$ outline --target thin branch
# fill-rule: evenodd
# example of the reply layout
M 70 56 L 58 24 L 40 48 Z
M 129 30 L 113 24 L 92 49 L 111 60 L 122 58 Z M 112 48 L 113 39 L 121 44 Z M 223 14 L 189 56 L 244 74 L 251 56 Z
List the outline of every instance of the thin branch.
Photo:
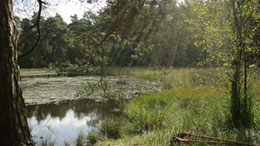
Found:
M 37 0 L 39 5 L 38 15 L 37 17 L 37 21 L 31 28 L 35 27 L 36 25 L 37 29 L 37 32 L 38 36 L 36 42 L 32 48 L 27 52 L 26 53 L 19 56 L 18 59 L 22 58 L 26 56 L 32 52 L 33 52 L 35 48 L 36 48 L 39 43 L 41 37 L 40 26 L 40 22 L 42 9 L 42 5 L 45 4 L 47 4 L 41 0 Z

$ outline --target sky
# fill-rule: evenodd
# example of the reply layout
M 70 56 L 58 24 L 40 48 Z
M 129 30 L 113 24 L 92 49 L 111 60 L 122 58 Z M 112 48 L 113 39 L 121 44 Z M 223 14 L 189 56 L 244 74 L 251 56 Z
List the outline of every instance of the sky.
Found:
M 60 14 L 63 18 L 65 22 L 70 23 L 71 21 L 70 15 L 71 16 L 75 14 L 77 14 L 78 18 L 82 18 L 84 11 L 92 10 L 93 11 L 97 11 L 106 5 L 105 1 L 103 0 L 98 4 L 87 4 L 85 3 L 83 4 L 79 2 L 71 1 L 63 3 L 61 3 L 56 6 L 51 6 L 54 7 L 49 9 L 56 9 L 52 12 L 52 16 L 53 16 L 57 13 L 56 12 Z M 176 0 L 179 2 L 183 2 L 185 0 Z
M 70 21 L 70 16 L 76 14 L 77 14 L 77 15 L 80 19 L 83 15 L 84 11 L 88 10 L 89 9 L 85 8 L 86 6 L 81 5 L 83 4 L 77 3 L 69 2 L 67 3 L 61 4 L 56 7 L 57 13 L 59 13 L 63 18 L 65 22 L 69 23 Z
M 50 15 L 54 16 L 57 12 L 58 13 L 62 16 L 65 22 L 70 23 L 71 21 L 70 15 L 71 16 L 77 14 L 78 18 L 82 18 L 84 11 L 88 11 L 91 10 L 95 12 L 101 9 L 105 4 L 104 2 L 100 4 L 89 4 L 77 2 L 69 1 L 70 2 L 58 4 L 57 6 L 52 6 L 50 9 Z
M 78 2 L 81 0 L 68 0 L 64 1 L 58 0 L 50 0 L 48 6 L 48 8 L 43 12 L 43 16 L 48 17 L 57 15 L 56 14 L 56 13 L 60 14 L 66 23 L 70 23 L 71 22 L 71 18 L 70 16 L 77 14 L 78 18 L 82 18 L 84 11 L 88 11 L 90 10 L 94 12 L 96 12 L 106 5 L 106 4 L 105 0 L 99 0 L 99 3 L 87 4 L 89 3 L 84 3 Z M 38 10 L 38 8 L 37 3 L 32 3 L 32 1 L 23 1 L 23 4 L 25 4 L 25 7 L 24 7 L 20 5 L 19 4 L 15 5 L 14 11 L 16 15 L 17 15 L 21 18 L 29 17 L 32 16 L 33 12 L 37 12 Z M 178 2 L 183 2 L 183 0 L 178 0 Z M 15 0 L 18 1 L 20 0 Z
M 105 1 L 104 0 L 100 0 L 100 3 L 95 3 L 91 4 L 84 2 L 86 3 L 82 3 L 78 1 L 80 0 L 69 0 L 65 2 L 66 1 L 55 0 L 51 0 L 49 4 L 48 2 L 47 8 L 42 12 L 42 14 L 45 17 L 55 16 L 56 14 L 57 13 L 61 15 L 65 22 L 69 23 L 71 22 L 71 18 L 70 16 L 77 14 L 78 18 L 82 18 L 84 11 L 87 11 L 92 10 L 90 11 L 96 12 L 106 5 Z M 21 3 L 14 3 L 14 13 L 21 18 L 30 18 L 33 14 L 33 12 L 37 12 L 38 10 L 38 4 L 33 1 L 24 1 Z

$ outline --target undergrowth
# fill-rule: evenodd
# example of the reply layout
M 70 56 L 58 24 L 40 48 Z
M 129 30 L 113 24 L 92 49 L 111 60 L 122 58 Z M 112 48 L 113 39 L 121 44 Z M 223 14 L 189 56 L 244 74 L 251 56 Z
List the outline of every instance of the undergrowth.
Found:
M 248 129 L 243 132 L 239 132 L 235 129 L 231 129 L 229 126 L 228 111 L 228 101 L 222 89 L 218 89 L 203 86 L 191 89 L 187 88 L 179 88 L 174 90 L 164 91 L 160 93 L 155 93 L 143 96 L 132 100 L 125 105 L 124 111 L 122 117 L 123 120 L 116 120 L 118 121 L 122 121 L 123 124 L 118 124 L 117 128 L 120 134 L 120 140 L 113 140 L 106 143 L 109 144 L 132 144 L 155 145 L 169 145 L 172 137 L 181 132 L 186 131 L 199 135 L 203 135 L 222 138 L 220 139 L 227 139 L 250 142 L 251 143 L 259 143 L 259 116 L 254 116 L 257 122 L 254 129 Z M 259 115 L 259 107 L 257 110 L 257 106 L 254 106 L 257 114 Z
M 153 93 L 136 98 L 124 104 L 121 116 L 114 120 L 117 124 L 113 123 L 113 119 L 104 120 L 102 125 L 117 125 L 117 127 L 112 130 L 118 130 L 118 132 L 112 131 L 118 134 L 116 138 L 109 138 L 98 144 L 103 145 L 170 145 L 172 138 L 181 132 L 187 131 L 199 135 L 218 137 L 224 140 L 233 140 L 251 143 L 260 143 L 259 131 L 260 129 L 260 85 L 259 78 L 254 79 L 256 83 L 251 86 L 251 91 L 254 96 L 254 103 L 253 107 L 254 115 L 254 126 L 250 129 L 239 130 L 232 128 L 230 120 L 230 99 L 227 91 L 223 84 L 219 82 L 218 77 L 214 74 L 222 72 L 219 70 L 212 69 L 191 69 L 167 70 L 163 71 L 144 69 L 127 71 L 129 74 L 138 78 L 146 79 L 154 81 L 159 81 L 164 87 L 164 89 L 170 89 L 159 93 Z

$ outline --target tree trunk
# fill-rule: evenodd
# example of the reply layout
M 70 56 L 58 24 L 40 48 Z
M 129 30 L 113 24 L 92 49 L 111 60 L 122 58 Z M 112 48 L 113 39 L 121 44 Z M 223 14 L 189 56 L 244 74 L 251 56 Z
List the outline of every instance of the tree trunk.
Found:
M 26 118 L 25 111 L 25 106 L 24 101 L 22 97 L 22 92 L 19 85 L 20 77 L 19 72 L 19 68 L 17 62 L 17 53 L 18 55 L 17 46 L 17 29 L 14 23 L 12 11 L 12 0 L 1 0 L 0 3 L 0 146 L 10 146 L 33 145 Z

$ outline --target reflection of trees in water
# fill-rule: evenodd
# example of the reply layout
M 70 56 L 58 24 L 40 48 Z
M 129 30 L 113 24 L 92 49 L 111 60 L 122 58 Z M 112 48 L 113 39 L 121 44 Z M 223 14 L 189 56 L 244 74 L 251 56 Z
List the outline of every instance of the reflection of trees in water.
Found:
M 90 117 L 91 121 L 87 122 L 88 125 L 96 125 L 99 121 L 99 119 L 101 119 L 109 114 L 111 110 L 117 106 L 118 105 L 113 102 L 100 103 L 92 102 L 94 101 L 84 99 L 84 100 L 71 101 L 67 101 L 63 103 L 56 105 L 58 104 L 49 104 L 41 105 L 27 106 L 27 117 L 30 118 L 35 117 L 38 123 L 39 123 L 43 120 L 45 120 L 50 114 L 51 118 L 59 118 L 61 121 L 66 115 L 66 114 L 69 110 L 73 110 L 76 119 L 81 119 L 86 116 Z

